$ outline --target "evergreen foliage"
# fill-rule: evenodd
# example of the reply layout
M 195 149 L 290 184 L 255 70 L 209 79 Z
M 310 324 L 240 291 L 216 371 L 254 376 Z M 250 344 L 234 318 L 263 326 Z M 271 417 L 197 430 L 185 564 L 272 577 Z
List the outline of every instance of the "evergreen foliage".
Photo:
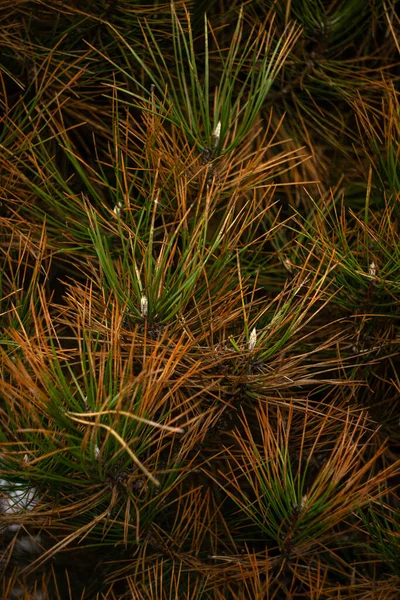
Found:
M 55 600 L 170 600 L 391 599 L 400 598 L 400 434 L 400 322 L 400 123 L 399 84 L 400 21 L 395 0 L 286 0 L 138 2 L 134 0 L 4 1 L 0 8 L 0 173 L 0 494 L 1 598 Z

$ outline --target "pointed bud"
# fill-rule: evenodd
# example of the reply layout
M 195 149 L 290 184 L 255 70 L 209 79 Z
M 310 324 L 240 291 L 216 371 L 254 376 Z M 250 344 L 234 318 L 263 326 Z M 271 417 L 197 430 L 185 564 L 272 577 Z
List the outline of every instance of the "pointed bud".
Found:
M 220 139 L 221 129 L 221 121 L 218 121 L 217 125 L 216 126 L 212 135 L 213 137 L 213 143 L 214 149 L 218 144 Z
M 94 456 L 96 460 L 98 460 L 100 455 L 100 450 L 98 446 L 96 445 L 95 444 L 94 452 Z
M 283 264 L 289 273 L 292 273 L 293 271 L 293 265 L 288 257 L 285 257 L 283 261 Z
M 118 202 L 117 205 L 114 206 L 113 211 L 116 215 L 120 215 L 122 206 L 122 203 L 120 202 Z
M 140 302 L 140 306 L 141 314 L 143 318 L 146 318 L 148 314 L 148 300 L 146 296 L 144 294 L 141 298 Z
M 376 275 L 377 270 L 376 268 L 376 264 L 372 261 L 369 266 L 369 274 L 373 277 L 377 276 Z
M 256 328 L 252 328 L 254 329 L 251 331 L 249 340 L 248 344 L 249 350 L 253 350 L 256 345 L 257 339 L 257 335 Z

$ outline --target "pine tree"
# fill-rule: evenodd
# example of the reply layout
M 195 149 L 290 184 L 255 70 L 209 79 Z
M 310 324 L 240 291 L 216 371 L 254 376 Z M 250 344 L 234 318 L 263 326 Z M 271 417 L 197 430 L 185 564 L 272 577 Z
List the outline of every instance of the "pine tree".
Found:
M 399 411 L 400 189 L 399 22 L 395 0 L 299 0 L 176 2 L 22 0 L 0 6 L 1 131 L 0 278 L 0 528 L 2 597 L 31 599 L 162 600 L 367 599 L 400 597 Z

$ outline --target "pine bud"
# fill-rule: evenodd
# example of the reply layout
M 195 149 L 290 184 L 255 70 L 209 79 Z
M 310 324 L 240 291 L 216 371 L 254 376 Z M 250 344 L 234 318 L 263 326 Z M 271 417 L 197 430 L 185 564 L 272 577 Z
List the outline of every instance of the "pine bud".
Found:
M 374 261 L 372 261 L 369 266 L 369 274 L 373 277 L 375 277 L 377 272 L 376 265 Z
M 254 329 L 251 331 L 249 340 L 248 344 L 249 350 L 253 350 L 256 345 L 257 339 L 257 335 L 256 328 L 252 328 Z
M 122 203 L 120 202 L 118 202 L 117 205 L 114 206 L 113 211 L 116 215 L 120 215 L 122 206 Z
M 218 121 L 218 122 L 216 126 L 212 135 L 213 139 L 213 143 L 214 149 L 218 144 L 220 139 L 221 129 L 221 121 Z
M 141 298 L 140 302 L 140 306 L 141 314 L 143 318 L 146 318 L 148 314 L 148 300 L 146 296 L 144 294 Z

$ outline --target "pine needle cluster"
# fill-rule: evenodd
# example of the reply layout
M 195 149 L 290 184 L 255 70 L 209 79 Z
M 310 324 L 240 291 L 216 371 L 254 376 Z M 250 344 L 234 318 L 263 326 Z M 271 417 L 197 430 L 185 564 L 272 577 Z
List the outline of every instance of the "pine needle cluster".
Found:
M 175 2 L 21 0 L 0 6 L 0 95 L 1 109 L 0 152 L 0 500 L 1 596 L 6 599 L 81 600 L 167 600 L 394 599 L 400 596 L 399 408 L 400 188 L 399 19 L 394 0 L 299 0 Z

